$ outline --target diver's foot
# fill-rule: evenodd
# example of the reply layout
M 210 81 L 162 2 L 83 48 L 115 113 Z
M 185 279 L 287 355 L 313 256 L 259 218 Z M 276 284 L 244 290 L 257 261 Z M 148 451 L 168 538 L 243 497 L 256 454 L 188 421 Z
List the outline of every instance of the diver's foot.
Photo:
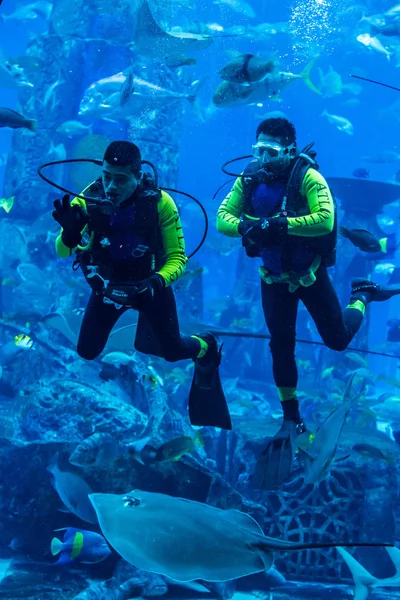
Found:
M 296 420 L 285 418 L 284 417 L 280 431 L 292 431 L 295 436 L 299 435 L 305 432 L 306 430 L 306 426 L 304 422 L 300 416 L 300 419 L 294 419 Z
M 221 347 L 218 346 L 218 343 L 214 335 L 209 332 L 203 332 L 205 333 L 197 334 L 197 336 L 206 342 L 208 346 L 207 350 L 204 356 L 201 358 L 196 359 L 196 363 L 201 366 L 206 367 L 211 364 L 215 365 L 215 367 L 218 367 L 221 361 Z
M 400 294 L 400 286 L 388 286 L 384 287 L 365 279 L 356 279 L 352 281 L 351 297 L 351 301 L 358 300 L 362 301 L 366 305 L 373 301 L 377 301 L 379 302 L 388 300 L 393 297 Z

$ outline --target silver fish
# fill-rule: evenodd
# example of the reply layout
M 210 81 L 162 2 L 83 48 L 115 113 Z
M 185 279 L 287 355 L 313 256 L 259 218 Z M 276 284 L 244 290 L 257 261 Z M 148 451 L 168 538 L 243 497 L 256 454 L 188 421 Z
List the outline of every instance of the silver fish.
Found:
M 62 471 L 59 467 L 59 455 L 56 454 L 47 469 L 53 476 L 53 485 L 64 505 L 69 511 L 85 521 L 93 524 L 97 523 L 97 518 L 89 499 L 89 495 L 93 493 L 92 489 L 80 475 L 71 471 Z
M 342 403 L 331 412 L 316 432 L 315 437 L 310 446 L 309 450 L 304 450 L 299 445 L 299 450 L 303 456 L 305 471 L 304 478 L 307 483 L 315 484 L 321 480 L 328 471 L 334 461 L 340 437 L 347 417 L 352 406 L 365 392 L 365 387 L 355 393 L 352 392 L 353 383 L 358 371 L 355 371 L 352 375 L 346 387 Z
M 295 551 L 307 548 L 330 547 L 338 544 L 298 543 L 280 540 L 265 536 L 260 526 L 250 515 L 236 510 L 223 510 L 203 503 L 156 493 L 135 490 L 127 494 L 91 494 L 90 499 L 96 511 L 102 532 L 106 539 L 123 558 L 140 569 L 160 574 L 179 581 L 192 581 L 198 579 L 209 581 L 226 581 L 269 570 L 274 564 L 274 551 Z
M 213 98 L 213 103 L 219 107 L 231 107 L 247 105 L 258 103 L 271 99 L 278 99 L 281 93 L 292 81 L 299 80 L 303 80 L 309 88 L 319 95 L 321 93 L 314 85 L 310 78 L 311 70 L 317 58 L 313 58 L 310 62 L 300 74 L 295 74 L 288 72 L 275 71 L 267 74 L 263 80 L 258 82 L 253 83 L 248 86 L 244 86 L 240 84 L 224 81 L 220 83 L 215 92 Z
M 82 467 L 100 467 L 115 461 L 123 452 L 119 443 L 110 433 L 95 433 L 77 445 L 70 457 L 69 462 L 74 465 Z

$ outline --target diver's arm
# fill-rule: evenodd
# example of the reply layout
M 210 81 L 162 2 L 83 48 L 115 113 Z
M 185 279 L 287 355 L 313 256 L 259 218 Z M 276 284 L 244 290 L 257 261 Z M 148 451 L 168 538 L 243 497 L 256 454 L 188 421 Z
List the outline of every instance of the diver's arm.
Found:
M 164 280 L 166 286 L 168 286 L 182 276 L 185 270 L 187 260 L 185 252 L 185 244 L 180 217 L 174 200 L 166 193 L 162 191 L 161 198 L 158 204 L 159 223 L 162 241 L 166 256 L 166 262 L 158 272 Z
M 75 252 L 76 248 L 70 248 L 65 245 L 62 241 L 62 235 L 63 229 L 61 228 L 60 232 L 55 242 L 55 247 L 57 255 L 61 258 L 66 258 L 71 256 Z M 86 203 L 83 199 L 75 197 L 71 202 L 71 206 L 76 204 L 81 206 L 82 208 L 86 210 Z
M 238 177 L 235 182 L 231 190 L 220 206 L 217 213 L 217 219 L 216 223 L 217 231 L 229 237 L 241 237 L 238 228 L 240 221 L 240 216 L 242 215 L 244 208 L 244 195 L 243 190 L 242 177 Z
M 334 226 L 334 206 L 332 196 L 330 192 L 328 184 L 324 178 L 317 170 L 310 168 L 306 173 L 302 183 L 300 193 L 305 196 L 308 202 L 310 213 L 302 216 L 287 218 L 288 224 L 288 234 L 291 235 L 310 237 L 326 235 L 332 231 Z

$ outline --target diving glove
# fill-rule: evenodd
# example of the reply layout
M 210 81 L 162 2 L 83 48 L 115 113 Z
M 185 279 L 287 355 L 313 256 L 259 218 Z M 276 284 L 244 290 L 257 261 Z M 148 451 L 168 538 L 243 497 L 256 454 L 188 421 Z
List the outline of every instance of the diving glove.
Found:
M 264 248 L 272 247 L 277 245 L 287 233 L 288 227 L 288 223 L 286 217 L 272 217 L 274 218 L 248 219 L 243 218 L 239 224 L 238 231 L 242 238 L 243 245 L 246 246 L 250 244 L 257 245 Z
M 140 301 L 145 303 L 149 302 L 153 299 L 155 294 L 165 288 L 165 282 L 162 276 L 156 273 L 148 278 L 135 283 L 137 291 L 137 296 Z
M 60 202 L 60 199 L 55 200 L 53 204 L 55 209 L 52 213 L 53 219 L 59 223 L 63 230 L 61 236 L 63 244 L 69 248 L 74 248 L 81 242 L 82 232 L 85 226 L 89 221 L 89 216 L 82 206 L 77 204 L 71 205 L 70 202 L 70 196 L 65 194 Z

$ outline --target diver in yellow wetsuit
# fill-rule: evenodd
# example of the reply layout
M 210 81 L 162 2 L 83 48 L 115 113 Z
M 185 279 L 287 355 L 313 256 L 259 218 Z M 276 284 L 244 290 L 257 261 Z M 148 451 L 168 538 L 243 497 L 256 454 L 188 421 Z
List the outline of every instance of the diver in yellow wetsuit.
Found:
M 367 280 L 353 280 L 349 304 L 343 313 L 326 268 L 335 263 L 336 235 L 336 211 L 330 190 L 315 161 L 315 153 L 310 151 L 311 145 L 301 153 L 297 150 L 295 127 L 285 118 L 270 118 L 261 122 L 256 131 L 256 143 L 253 147 L 254 159 L 236 180 L 230 192 L 222 203 L 217 214 L 217 228 L 220 233 L 233 237 L 241 237 L 248 256 L 261 258 L 263 264 L 260 268 L 262 301 L 265 318 L 271 337 L 270 344 L 273 362 L 273 374 L 282 406 L 284 418 L 281 430 L 268 444 L 257 465 L 253 480 L 256 487 L 263 489 L 273 489 L 289 476 L 295 451 L 293 441 L 297 435 L 306 430 L 300 414 L 296 391 L 298 376 L 295 358 L 295 341 L 298 304 L 300 299 L 312 317 L 323 340 L 329 348 L 340 351 L 346 348 L 361 325 L 366 306 L 369 302 L 386 300 L 400 291 L 384 289 Z
M 111 331 L 122 314 L 131 307 L 139 311 L 139 320 L 135 343 L 135 348 L 143 352 L 160 356 L 171 362 L 192 358 L 198 369 L 209 370 L 209 383 L 214 376 L 220 363 L 220 350 L 214 337 L 208 333 L 190 336 L 180 334 L 174 294 L 171 285 L 184 273 L 186 264 L 185 245 L 180 218 L 174 201 L 167 193 L 155 187 L 151 180 L 142 174 L 140 149 L 134 144 L 126 141 L 116 141 L 109 145 L 104 155 L 101 178 L 90 185 L 82 194 L 86 199 L 74 198 L 71 203 L 68 195 L 54 202 L 53 218 L 63 227 L 56 241 L 56 252 L 61 257 L 68 257 L 76 253 L 75 265 L 80 266 L 92 291 L 84 314 L 77 346 L 78 355 L 88 360 L 94 359 L 103 351 Z M 195 424 L 214 425 L 210 414 L 199 414 L 196 406 Z M 218 387 L 219 398 L 223 390 Z

